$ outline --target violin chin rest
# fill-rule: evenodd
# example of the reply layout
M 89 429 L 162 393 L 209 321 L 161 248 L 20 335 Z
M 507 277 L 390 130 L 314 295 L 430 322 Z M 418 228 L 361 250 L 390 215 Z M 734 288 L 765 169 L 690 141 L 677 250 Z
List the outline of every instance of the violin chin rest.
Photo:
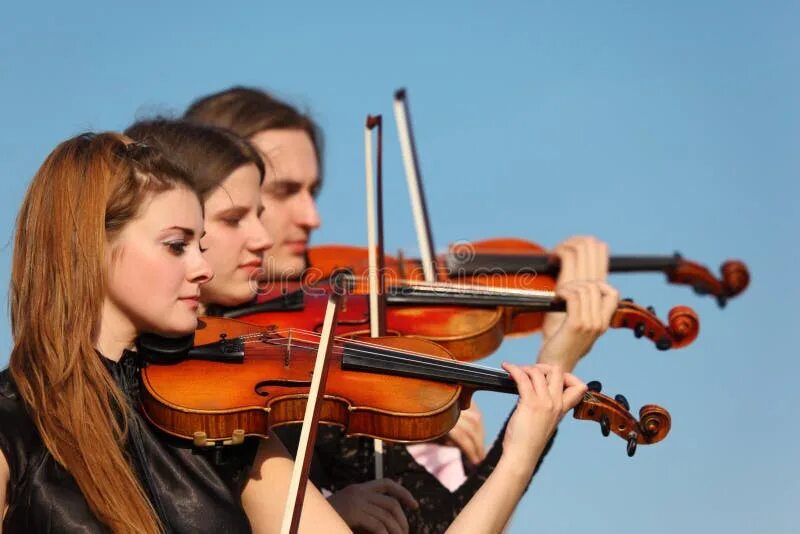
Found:
M 137 349 L 142 356 L 151 361 L 173 360 L 175 356 L 184 355 L 193 347 L 194 341 L 194 334 L 180 337 L 166 337 L 151 333 L 143 333 L 136 340 Z

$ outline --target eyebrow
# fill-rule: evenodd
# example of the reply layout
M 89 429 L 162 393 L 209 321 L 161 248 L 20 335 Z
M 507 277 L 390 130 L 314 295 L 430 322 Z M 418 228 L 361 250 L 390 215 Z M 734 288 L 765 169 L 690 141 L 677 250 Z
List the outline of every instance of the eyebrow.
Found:
M 277 177 L 269 180 L 265 180 L 264 184 L 269 186 L 278 185 L 303 185 L 303 180 L 299 179 L 284 177 Z M 321 184 L 321 180 L 317 178 L 308 186 L 311 188 L 317 187 Z
M 246 206 L 234 205 L 226 208 L 214 214 L 215 217 L 221 216 L 234 215 L 242 215 L 249 211 L 250 207 Z

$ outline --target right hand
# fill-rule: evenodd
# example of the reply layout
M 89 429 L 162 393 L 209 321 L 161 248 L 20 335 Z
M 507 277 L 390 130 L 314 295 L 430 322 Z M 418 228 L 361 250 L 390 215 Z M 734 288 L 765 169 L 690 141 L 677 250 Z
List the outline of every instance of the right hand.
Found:
M 391 479 L 384 478 L 364 483 L 350 485 L 328 497 L 328 501 L 354 532 L 377 534 L 408 534 L 409 526 L 403 508 L 418 509 L 418 503 L 407 489 Z
M 547 442 L 565 413 L 577 405 L 587 390 L 587 386 L 572 374 L 562 372 L 558 367 L 545 364 L 537 364 L 533 366 L 518 366 L 504 362 L 503 367 L 516 382 L 519 393 L 519 400 L 507 426 L 503 443 L 503 457 L 520 468 L 533 470 Z

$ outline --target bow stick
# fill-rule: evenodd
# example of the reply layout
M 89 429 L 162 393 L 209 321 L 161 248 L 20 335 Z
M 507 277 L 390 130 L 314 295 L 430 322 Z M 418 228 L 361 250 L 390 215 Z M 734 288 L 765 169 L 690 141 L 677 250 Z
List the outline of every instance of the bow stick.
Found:
M 365 130 L 365 163 L 368 245 L 369 269 L 368 267 L 370 312 L 370 337 L 379 337 L 385 335 L 385 312 L 386 306 L 384 270 L 385 261 L 383 231 L 382 170 L 382 118 L 379 114 L 375 116 L 367 115 Z M 374 439 L 375 479 L 383 478 L 383 471 L 384 449 L 382 440 Z M 372 129 L 377 129 L 377 162 L 373 164 L 372 135 Z M 377 172 L 373 171 L 376 165 Z
M 342 291 L 333 291 L 329 297 L 319 345 L 318 349 L 294 466 L 285 508 L 281 530 L 281 534 L 296 534 L 298 530 L 308 479 L 313 450 L 313 446 L 316 441 L 319 417 L 323 398 L 330 360 L 334 345 L 332 341 L 342 297 Z
M 419 166 L 407 102 L 405 88 L 395 91 L 394 100 L 394 110 L 401 150 L 418 241 L 425 282 L 435 282 L 437 269 L 435 252 L 426 201 L 421 183 Z

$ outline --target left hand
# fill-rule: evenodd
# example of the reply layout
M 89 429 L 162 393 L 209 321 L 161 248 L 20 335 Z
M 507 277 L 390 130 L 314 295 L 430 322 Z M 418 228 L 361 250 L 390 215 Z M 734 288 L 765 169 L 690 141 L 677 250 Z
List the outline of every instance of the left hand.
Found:
M 516 407 L 507 425 L 503 445 L 502 461 L 532 472 L 547 442 L 565 413 L 579 403 L 587 389 L 586 385 L 572 374 L 562 372 L 558 367 L 545 364 L 537 364 L 533 366 L 516 366 L 505 362 L 502 367 L 508 372 L 517 385 L 519 397 Z
M 617 308 L 620 294 L 612 287 L 604 282 L 576 281 L 559 286 L 555 293 L 566 302 L 567 308 L 566 319 L 562 322 L 557 331 L 544 341 L 537 362 L 551 364 L 567 372 L 572 371 L 580 359 L 590 350 L 597 338 L 608 329 L 611 319 Z
M 573 236 L 560 243 L 554 248 L 553 252 L 560 260 L 560 270 L 556 281 L 559 286 L 578 280 L 585 281 L 598 281 L 605 282 L 607 278 L 609 265 L 609 252 L 607 244 L 593 236 Z M 551 338 L 558 330 L 566 319 L 565 313 L 546 313 L 542 328 L 543 342 Z

